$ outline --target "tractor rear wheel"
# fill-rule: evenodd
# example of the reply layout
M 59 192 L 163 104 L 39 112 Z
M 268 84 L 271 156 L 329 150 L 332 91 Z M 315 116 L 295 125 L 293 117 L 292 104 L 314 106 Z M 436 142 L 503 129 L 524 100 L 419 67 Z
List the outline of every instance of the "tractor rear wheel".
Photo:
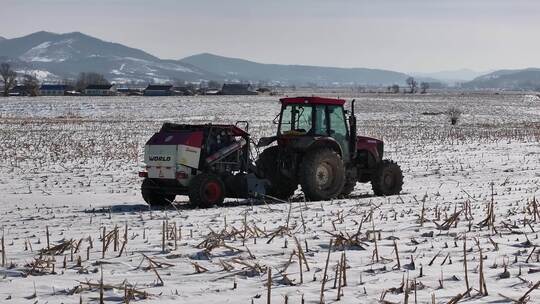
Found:
M 266 188 L 266 194 L 283 200 L 288 200 L 294 193 L 298 186 L 297 182 L 296 182 L 282 174 L 279 169 L 278 159 L 279 147 L 277 146 L 273 146 L 264 150 L 259 156 L 256 162 L 256 166 L 259 172 L 260 172 L 264 175 L 263 177 L 269 180 L 271 185 Z
M 401 192 L 403 183 L 403 176 L 402 171 L 399 165 L 394 162 L 390 160 L 383 160 L 380 164 L 375 173 L 373 177 L 371 182 L 374 193 L 378 196 L 387 196 L 399 194 Z
M 345 169 L 341 158 L 334 150 L 324 148 L 311 151 L 307 153 L 302 162 L 300 170 L 300 176 L 302 189 L 307 198 L 311 200 L 327 200 L 335 198 L 342 192 L 345 181 Z
M 143 181 L 141 188 L 141 193 L 144 200 L 148 205 L 153 206 L 167 206 L 171 204 L 175 199 L 175 195 L 166 194 L 162 193 L 159 190 L 152 188 L 156 186 L 156 183 L 146 177 Z
M 194 177 L 190 183 L 189 188 L 188 194 L 191 204 L 203 208 L 207 208 L 211 207 L 216 204 L 220 204 L 224 201 L 225 195 L 225 187 L 223 181 L 218 177 L 212 174 L 203 173 Z

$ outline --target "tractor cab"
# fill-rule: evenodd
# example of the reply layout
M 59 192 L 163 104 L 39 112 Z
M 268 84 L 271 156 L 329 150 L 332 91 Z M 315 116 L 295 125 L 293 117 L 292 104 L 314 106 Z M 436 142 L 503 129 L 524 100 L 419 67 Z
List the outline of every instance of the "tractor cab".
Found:
M 317 141 L 323 140 L 333 142 L 343 159 L 350 160 L 350 149 L 351 139 L 344 108 L 345 100 L 316 97 L 295 97 L 293 98 L 282 98 L 280 101 L 282 105 L 278 120 L 277 140 L 279 145 L 290 145 L 297 149 L 304 149 L 308 148 Z

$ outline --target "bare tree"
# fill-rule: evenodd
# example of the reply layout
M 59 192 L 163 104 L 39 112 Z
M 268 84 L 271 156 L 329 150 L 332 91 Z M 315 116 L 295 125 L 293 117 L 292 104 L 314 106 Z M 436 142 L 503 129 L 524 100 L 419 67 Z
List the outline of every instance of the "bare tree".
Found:
M 409 93 L 413 94 L 414 93 L 417 91 L 417 87 L 418 85 L 417 81 L 412 77 L 408 77 L 406 80 L 406 83 L 409 87 L 410 88 Z
M 186 85 L 186 81 L 181 79 L 175 78 L 174 80 L 173 78 L 172 84 L 173 86 L 178 87 L 184 87 Z
M 3 96 L 7 97 L 9 93 L 9 92 L 16 84 L 16 80 L 17 74 L 15 71 L 11 70 L 9 63 L 2 63 L 0 66 L 0 76 L 1 76 L 4 87 L 4 89 Z
M 38 80 L 34 75 L 26 74 L 24 75 L 23 76 L 23 82 L 27 95 L 33 97 L 38 95 L 39 93 L 39 89 L 40 85 Z
M 421 94 L 423 94 L 427 93 L 427 89 L 428 90 L 430 86 L 428 82 L 421 82 L 420 86 L 421 92 Z
M 388 86 L 387 89 L 388 93 L 393 93 L 395 94 L 399 93 L 400 88 L 399 85 L 395 84 L 394 85 Z
M 82 72 L 84 73 L 80 73 L 78 77 L 75 86 L 78 91 L 85 89 L 87 86 L 91 84 L 96 85 L 104 85 L 109 84 L 109 82 L 102 74 L 91 72 L 86 72 L 88 73 Z
M 220 89 L 222 86 L 222 84 L 217 81 L 213 80 L 210 80 L 208 83 L 208 88 L 211 89 Z

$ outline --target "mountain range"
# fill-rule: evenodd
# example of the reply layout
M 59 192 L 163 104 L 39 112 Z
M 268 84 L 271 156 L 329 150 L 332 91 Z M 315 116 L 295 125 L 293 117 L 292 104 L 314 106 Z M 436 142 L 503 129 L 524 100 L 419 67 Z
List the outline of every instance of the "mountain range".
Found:
M 465 82 L 470 81 L 478 77 L 488 73 L 489 72 L 480 72 L 469 69 L 457 69 L 459 70 L 442 71 L 438 72 L 426 73 L 411 73 L 414 77 L 421 78 L 425 78 L 438 80 L 438 81 L 450 84 L 456 84 Z
M 66 78 L 76 78 L 80 72 L 96 72 L 102 74 L 111 81 L 120 82 L 162 82 L 180 79 L 192 81 L 207 77 L 217 76 L 189 65 L 172 60 L 163 60 L 143 51 L 116 43 L 108 42 L 77 32 L 64 34 L 58 34 L 46 32 L 37 32 L 27 36 L 0 41 L 0 57 L 11 61 L 16 68 L 22 72 L 33 72 L 47 81 Z
M 59 34 L 42 31 L 18 38 L 0 40 L 0 60 L 10 62 L 20 73 L 33 73 L 44 81 L 57 81 L 63 79 L 76 78 L 80 72 L 97 72 L 114 82 L 151 82 L 156 83 L 173 82 L 177 80 L 193 81 L 204 80 L 233 81 L 262 81 L 287 84 L 304 84 L 313 83 L 319 85 L 341 84 L 382 85 L 397 83 L 403 84 L 408 75 L 402 73 L 377 69 L 320 67 L 316 66 L 263 64 L 245 60 L 223 57 L 206 53 L 192 56 L 179 60 L 171 60 L 161 59 L 141 50 L 114 43 L 101 40 L 78 32 Z
M 488 89 L 495 88 L 511 90 L 540 90 L 540 68 L 526 68 L 528 69 L 508 70 L 499 70 L 478 77 L 469 82 L 463 84 L 463 87 L 471 89 Z
M 226 79 L 255 80 L 270 82 L 301 84 L 305 84 L 310 83 L 328 85 L 335 84 L 352 84 L 385 85 L 397 83 L 403 84 L 409 76 L 403 73 L 377 69 L 357 68 L 343 68 L 297 65 L 263 64 L 241 59 L 229 58 L 206 53 L 183 58 L 180 62 L 192 65 L 219 75 Z
M 113 42 L 109 42 L 77 32 L 61 34 L 42 31 L 21 37 L 10 39 L 0 37 L 0 62 L 10 62 L 16 71 L 22 74 L 29 73 L 36 75 L 42 82 L 56 82 L 66 79 L 75 79 L 81 72 L 96 72 L 104 75 L 109 81 L 119 83 L 165 83 L 183 81 L 215 80 L 225 82 L 264 82 L 276 84 L 301 85 L 311 84 L 320 85 L 390 85 L 395 84 L 404 85 L 409 74 L 381 69 L 355 68 L 345 68 L 299 65 L 266 64 L 235 58 L 230 58 L 206 53 L 190 56 L 179 60 L 162 59 L 141 50 Z M 531 68 L 522 70 L 501 70 L 482 75 L 474 71 L 466 69 L 433 73 L 411 73 L 420 81 L 438 81 L 449 84 L 459 83 L 463 88 L 480 89 L 496 88 L 511 89 L 531 89 L 540 88 L 540 69 Z
M 122 83 L 131 82 L 158 83 L 173 82 L 179 80 L 191 81 L 206 80 L 231 81 L 264 81 L 291 84 L 301 84 L 314 83 L 320 85 L 326 85 L 334 83 L 376 85 L 383 85 L 395 83 L 403 83 L 408 76 L 403 73 L 375 69 L 353 68 L 339 68 L 293 65 L 262 64 L 240 59 L 228 58 L 210 54 L 203 54 L 192 56 L 179 60 L 171 60 L 161 59 L 141 50 L 114 43 L 101 40 L 78 32 L 59 34 L 41 31 L 19 38 L 0 40 L 0 60 L 9 61 L 20 73 L 33 73 L 46 82 L 69 78 L 74 79 L 80 72 L 96 72 L 102 74 L 111 81 Z

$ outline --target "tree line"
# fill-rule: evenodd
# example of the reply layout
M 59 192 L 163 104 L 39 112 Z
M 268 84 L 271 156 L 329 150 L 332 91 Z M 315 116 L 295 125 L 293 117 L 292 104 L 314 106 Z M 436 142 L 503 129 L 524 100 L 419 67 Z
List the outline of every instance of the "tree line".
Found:
M 34 75 L 28 74 L 24 74 L 20 78 L 17 72 L 12 69 L 9 63 L 0 63 L 0 79 L 4 85 L 2 93 L 3 96 L 7 97 L 12 89 L 16 87 L 18 83 L 17 80 L 21 80 L 25 90 L 25 93 L 30 96 L 35 96 L 39 95 L 39 90 L 40 86 L 39 81 Z M 66 79 L 61 83 L 63 84 L 72 86 L 76 91 L 83 91 L 89 84 L 104 85 L 111 84 L 102 74 L 91 72 L 81 72 L 75 80 L 70 80 Z M 407 90 L 403 92 L 412 94 L 416 93 L 420 90 L 420 94 L 425 94 L 430 87 L 429 82 L 422 82 L 419 84 L 412 76 L 406 79 Z M 400 93 L 400 86 L 396 84 L 387 87 L 387 91 L 391 93 Z M 208 88 L 213 89 L 219 89 L 222 85 L 216 81 L 208 81 Z M 174 80 L 175 85 L 185 85 L 185 82 L 180 80 Z
M 405 93 L 409 93 L 412 94 L 416 93 L 420 90 L 420 94 L 425 94 L 430 87 L 430 84 L 427 82 L 421 82 L 419 85 L 418 82 L 412 77 L 408 77 L 406 80 L 406 85 L 407 85 Z M 396 94 L 400 92 L 400 86 L 396 84 L 390 86 L 388 86 L 387 89 L 388 92 Z
M 0 63 L 0 80 L 3 85 L 2 95 L 5 97 L 9 96 L 9 92 L 19 84 L 23 85 L 26 94 L 30 96 L 35 96 L 39 95 L 40 83 L 36 76 L 29 74 L 23 74 L 20 78 L 18 73 L 13 69 L 9 63 Z M 75 81 L 69 80 L 64 80 L 62 84 L 73 86 L 75 90 L 80 91 L 82 90 L 91 84 L 103 85 L 110 84 L 108 80 L 101 74 L 92 72 L 84 72 L 79 74 L 79 75 Z M 21 80 L 21 83 L 17 82 Z
M 11 66 L 9 63 L 0 63 L 0 84 L 3 84 L 3 88 L 0 94 L 6 97 L 9 96 L 10 91 L 20 84 L 23 85 L 25 93 L 29 96 L 35 96 L 39 95 L 40 85 L 39 80 L 34 75 L 28 74 L 19 75 Z M 81 72 L 75 80 L 65 79 L 60 84 L 71 86 L 76 91 L 82 92 L 88 85 L 107 85 L 111 83 L 101 74 L 93 72 Z M 188 83 L 182 80 L 177 79 L 172 82 L 177 86 L 183 86 L 193 90 L 197 89 L 194 84 Z M 212 80 L 207 83 L 207 87 L 210 89 L 220 89 L 222 83 Z

